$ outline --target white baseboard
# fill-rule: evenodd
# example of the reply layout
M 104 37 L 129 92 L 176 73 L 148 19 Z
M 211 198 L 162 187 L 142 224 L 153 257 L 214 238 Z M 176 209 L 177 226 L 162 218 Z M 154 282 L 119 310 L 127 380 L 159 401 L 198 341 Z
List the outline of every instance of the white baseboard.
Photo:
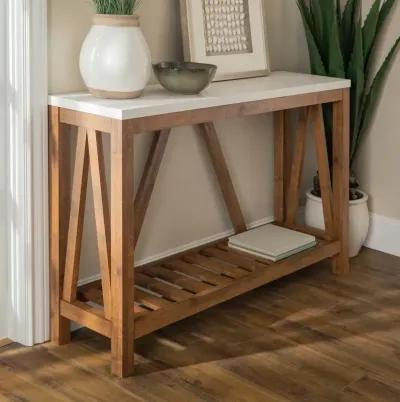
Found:
M 369 235 L 367 240 L 365 246 L 372 249 L 380 251 L 397 256 L 400 256 L 400 220 L 395 219 L 372 213 L 371 216 L 371 223 Z
M 135 262 L 135 266 L 137 267 L 156 261 L 184 252 L 221 239 L 225 238 L 234 234 L 234 230 L 230 230 L 207 237 L 172 249 L 170 249 L 156 255 L 150 256 Z M 270 216 L 258 220 L 248 224 L 248 228 L 251 229 L 270 223 L 274 221 L 274 217 Z M 89 277 L 81 278 L 78 284 L 80 286 L 87 284 L 100 279 L 100 274 L 96 274 Z

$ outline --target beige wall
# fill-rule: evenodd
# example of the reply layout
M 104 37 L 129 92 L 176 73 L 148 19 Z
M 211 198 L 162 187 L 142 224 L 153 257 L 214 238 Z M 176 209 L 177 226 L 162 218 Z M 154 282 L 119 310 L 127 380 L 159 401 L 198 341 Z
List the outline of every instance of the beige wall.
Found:
M 370 130 L 365 139 L 355 167 L 356 172 L 359 177 L 363 187 L 371 195 L 370 206 L 374 213 L 397 219 L 400 219 L 400 183 L 399 179 L 400 163 L 400 104 L 399 100 L 400 88 L 400 52 L 399 52 L 385 87 L 384 93 L 378 108 L 377 113 Z M 389 29 L 385 32 L 379 51 L 379 65 L 400 33 L 399 23 L 400 19 L 400 3 L 396 4 Z M 365 0 L 365 11 L 373 0 Z
M 229 221 L 203 144 L 190 128 L 181 128 L 174 131 L 165 157 L 139 245 L 137 258 L 141 259 L 158 254 L 170 249 L 214 235 L 230 228 Z M 217 126 L 226 156 L 247 221 L 251 222 L 272 215 L 273 147 L 271 116 L 260 116 L 241 120 L 218 122 Z M 400 136 L 397 131 L 400 124 L 398 97 L 400 82 L 400 56 L 394 66 L 375 120 L 363 146 L 356 164 L 356 172 L 363 186 L 371 196 L 371 207 L 373 212 L 400 220 L 400 186 L 398 182 Z M 49 0 L 49 85 L 51 93 L 84 90 L 78 67 L 78 57 L 81 44 L 90 26 L 93 9 L 88 0 Z M 295 71 L 308 71 L 308 58 L 303 31 L 295 0 L 264 0 L 266 6 L 271 62 L 272 69 L 283 69 Z M 180 59 L 182 54 L 179 21 L 178 0 L 146 0 L 140 12 L 143 30 L 151 49 L 153 61 Z M 96 247 L 93 238 L 93 214 L 89 195 L 88 217 L 85 227 L 83 262 L 85 276 L 95 273 Z M 151 137 L 144 135 L 136 141 L 136 185 L 140 177 Z M 381 52 L 381 59 L 398 32 L 398 26 L 394 22 L 400 20 L 400 3 L 396 8 L 391 27 L 385 35 Z M 305 187 L 309 186 L 311 177 L 314 172 L 314 159 L 310 154 L 307 160 Z M 364 11 L 373 0 L 365 0 Z
M 190 128 L 185 127 L 174 131 L 166 153 L 140 241 L 136 258 L 141 259 L 161 253 L 172 248 L 214 235 L 230 228 L 230 224 L 203 144 Z M 238 121 L 234 120 L 216 123 L 223 147 L 244 212 L 247 221 L 252 222 L 272 215 L 273 164 L 271 116 L 259 116 Z M 82 0 L 49 0 L 49 84 L 51 93 L 85 89 L 78 70 L 78 57 L 81 43 L 91 23 L 92 9 L 90 3 Z M 272 68 L 277 69 L 290 69 L 299 71 L 307 69 L 305 46 L 296 7 L 293 0 L 270 0 L 265 2 L 267 6 Z M 179 23 L 178 0 L 146 0 L 140 12 L 143 30 L 151 49 L 153 61 L 181 59 L 181 40 Z M 89 205 L 84 238 L 83 268 L 85 276 L 93 274 L 96 255 L 96 247 L 91 234 L 93 229 L 93 212 Z M 151 137 L 144 135 L 136 141 L 136 185 L 143 168 Z

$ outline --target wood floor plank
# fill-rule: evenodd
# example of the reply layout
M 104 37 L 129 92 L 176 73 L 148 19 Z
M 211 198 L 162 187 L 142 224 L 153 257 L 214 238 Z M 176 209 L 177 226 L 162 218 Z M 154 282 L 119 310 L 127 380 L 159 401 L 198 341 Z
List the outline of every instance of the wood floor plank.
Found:
M 83 328 L 74 334 L 72 343 L 61 347 L 49 345 L 26 348 L 13 344 L 0 350 L 0 401 L 87 401 L 132 400 L 166 402 L 209 401 L 348 402 L 396 402 L 400 400 L 400 316 L 398 309 L 400 302 L 399 259 L 365 249 L 360 256 L 352 260 L 352 269 L 349 275 L 338 278 L 330 273 L 329 263 L 320 264 L 253 291 L 137 340 L 135 350 L 136 376 L 121 381 L 113 377 L 109 372 L 110 340 Z M 210 278 L 222 278 L 231 283 L 231 279 L 177 259 L 193 269 L 192 275 L 210 274 Z M 157 297 L 137 288 L 135 297 L 149 297 L 150 302 L 174 303 Z

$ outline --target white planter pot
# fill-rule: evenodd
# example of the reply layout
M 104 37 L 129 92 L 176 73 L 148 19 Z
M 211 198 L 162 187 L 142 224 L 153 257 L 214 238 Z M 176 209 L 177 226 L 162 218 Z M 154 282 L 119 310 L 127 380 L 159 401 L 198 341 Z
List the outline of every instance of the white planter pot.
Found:
M 151 61 L 150 52 L 140 27 L 139 17 L 132 15 L 95 15 L 93 24 L 82 46 L 80 57 L 80 68 L 82 77 L 89 91 L 96 97 L 115 99 L 127 99 L 140 97 L 151 76 Z
M 354 257 L 358 255 L 362 246 L 365 242 L 368 234 L 369 229 L 370 217 L 367 203 L 368 199 L 368 195 L 362 191 L 358 191 L 364 196 L 361 199 L 353 201 L 349 201 L 349 257 Z M 310 226 L 319 229 L 324 230 L 325 226 L 323 214 L 323 207 L 321 198 L 315 196 L 309 191 L 306 195 L 305 222 L 307 226 Z

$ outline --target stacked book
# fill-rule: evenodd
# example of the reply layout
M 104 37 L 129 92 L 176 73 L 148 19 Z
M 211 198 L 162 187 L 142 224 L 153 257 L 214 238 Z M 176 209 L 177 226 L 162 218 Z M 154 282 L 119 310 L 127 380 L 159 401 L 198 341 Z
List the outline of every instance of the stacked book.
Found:
M 231 237 L 228 244 L 230 248 L 245 252 L 264 259 L 276 262 L 313 247 L 317 244 L 317 239 L 313 236 L 271 224 L 268 224 Z

